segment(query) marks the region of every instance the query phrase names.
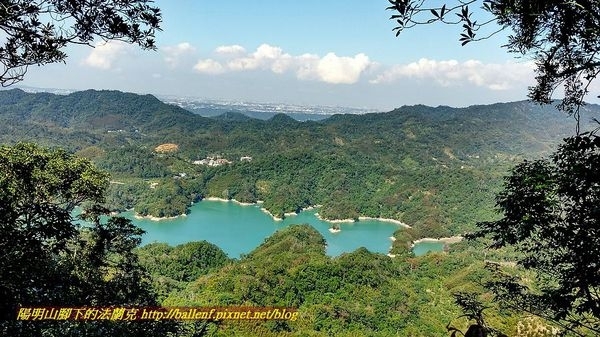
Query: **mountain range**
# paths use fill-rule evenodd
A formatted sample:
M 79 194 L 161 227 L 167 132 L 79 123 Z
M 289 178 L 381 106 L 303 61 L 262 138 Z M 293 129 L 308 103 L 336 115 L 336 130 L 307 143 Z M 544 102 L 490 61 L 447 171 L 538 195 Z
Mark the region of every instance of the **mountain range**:
M 265 201 L 264 206 L 273 214 L 279 216 L 313 205 L 323 205 L 320 214 L 328 219 L 357 218 L 361 216 L 393 218 L 411 224 L 420 231 L 419 236 L 440 236 L 460 233 L 473 227 L 475 222 L 494 218 L 494 195 L 501 187 L 503 178 L 516 163 L 524 159 L 538 158 L 554 151 L 563 138 L 575 134 L 575 120 L 556 110 L 553 105 L 541 106 L 525 101 L 456 108 L 449 107 L 405 106 L 383 113 L 335 114 L 323 119 L 299 121 L 284 113 L 278 113 L 266 120 L 253 118 L 239 111 L 226 111 L 214 117 L 204 117 L 176 105 L 167 104 L 153 96 L 110 91 L 89 90 L 62 95 L 47 93 L 28 93 L 18 89 L 0 91 L 0 143 L 31 141 L 50 146 L 59 146 L 89 158 L 112 175 L 112 179 L 125 183 L 109 188 L 109 199 L 115 209 L 134 208 L 143 215 L 168 216 L 184 213 L 190 202 L 206 196 L 226 197 L 248 202 Z M 600 115 L 600 106 L 588 105 L 582 109 L 582 130 L 598 127 L 591 119 Z M 192 164 L 202 159 L 215 156 L 222 157 L 232 164 L 213 167 Z M 164 143 L 177 145 L 177 153 L 161 154 L 153 150 Z M 176 201 L 165 202 L 165 195 L 177 195 Z M 148 189 L 148 180 L 159 183 L 158 188 Z M 251 162 L 240 162 L 240 157 L 252 157 Z

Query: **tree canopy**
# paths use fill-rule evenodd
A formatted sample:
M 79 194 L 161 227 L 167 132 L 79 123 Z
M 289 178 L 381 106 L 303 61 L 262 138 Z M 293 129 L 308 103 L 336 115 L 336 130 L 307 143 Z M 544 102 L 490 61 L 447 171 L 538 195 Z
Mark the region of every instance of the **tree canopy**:
M 157 305 L 155 296 L 145 271 L 138 263 L 138 257 L 132 250 L 140 243 L 142 231 L 125 218 L 111 218 L 101 223 L 99 216 L 105 211 L 99 206 L 103 199 L 104 190 L 108 184 L 108 175 L 96 169 L 90 161 L 76 157 L 61 150 L 46 149 L 30 143 L 20 143 L 14 146 L 0 146 L 0 279 L 0 334 L 21 336 L 58 335 L 66 336 L 124 334 L 143 336 L 163 335 L 174 327 L 170 324 L 144 323 L 135 326 L 111 322 L 91 322 L 87 325 L 68 322 L 15 322 L 19 306 L 64 306 Z M 85 206 L 83 214 L 91 223 L 86 226 L 79 226 L 71 214 L 76 206 Z
M 402 30 L 424 24 L 439 23 L 461 25 L 462 29 L 459 40 L 462 45 L 487 38 L 501 30 L 511 30 L 505 47 L 511 52 L 532 58 L 536 65 L 536 84 L 530 88 L 529 97 L 537 103 L 550 103 L 555 91 L 562 86 L 564 97 L 558 108 L 575 116 L 577 123 L 576 136 L 565 139 L 551 158 L 532 161 L 525 161 L 515 167 L 506 179 L 504 189 L 497 197 L 497 205 L 503 216 L 500 220 L 478 223 L 479 230 L 470 237 L 491 239 L 491 248 L 512 247 L 520 254 L 516 261 L 524 270 L 524 274 L 502 268 L 496 264 L 490 265 L 498 277 L 486 284 L 499 301 L 512 308 L 548 319 L 570 333 L 583 336 L 600 334 L 599 266 L 596 259 L 600 253 L 600 170 L 600 140 L 597 130 L 580 133 L 580 109 L 592 83 L 600 72 L 600 2 L 587 0 L 559 1 L 552 0 L 534 1 L 504 0 L 450 0 L 440 3 L 422 0 L 389 0 L 397 36 Z M 478 5 L 480 10 L 471 10 Z
M 462 45 L 487 38 L 501 30 L 509 30 L 510 34 L 504 47 L 511 52 L 532 58 L 535 62 L 537 83 L 530 88 L 529 97 L 536 102 L 550 103 L 554 92 L 562 86 L 565 96 L 560 105 L 563 110 L 578 117 L 579 108 L 588 92 L 590 84 L 597 76 L 600 70 L 600 2 L 588 0 L 559 1 L 553 0 L 530 1 L 524 0 L 450 0 L 441 2 L 420 0 L 387 0 L 392 4 L 387 8 L 395 13 L 391 17 L 396 23 L 394 30 L 398 36 L 403 30 L 424 24 L 439 23 L 461 25 L 462 29 L 459 40 Z M 481 10 L 473 10 L 477 5 Z
M 572 332 L 583 335 L 587 333 L 600 334 L 600 300 L 598 293 L 600 286 L 598 259 L 600 252 L 600 138 L 593 134 L 567 138 L 551 159 L 524 162 L 514 168 L 511 176 L 507 177 L 504 191 L 497 197 L 497 204 L 505 215 L 499 221 L 479 223 L 480 230 L 473 237 L 489 236 L 495 248 L 511 245 L 523 254 L 517 262 L 526 269 L 536 270 L 537 288 L 531 285 L 520 277 L 499 272 L 500 277 L 489 285 L 499 300 L 514 308 L 530 312 L 557 322 Z
M 54 0 L 1 0 L 0 5 L 0 34 L 3 38 L 0 47 L 0 60 L 2 67 L 0 74 L 0 84 L 5 87 L 22 80 L 29 66 L 60 62 L 64 62 L 67 56 L 63 49 L 70 44 L 91 45 L 95 39 L 110 40 L 119 40 L 136 44 L 145 49 L 155 49 L 154 34 L 160 29 L 161 15 L 159 8 L 151 6 L 153 0 L 122 0 L 118 1 L 96 0 L 76 1 Z

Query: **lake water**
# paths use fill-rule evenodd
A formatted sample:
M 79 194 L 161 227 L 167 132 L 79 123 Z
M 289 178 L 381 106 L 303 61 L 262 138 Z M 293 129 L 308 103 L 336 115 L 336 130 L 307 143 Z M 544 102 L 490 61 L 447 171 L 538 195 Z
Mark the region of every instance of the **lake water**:
M 325 221 L 320 220 L 315 216 L 316 210 L 310 210 L 304 211 L 297 215 L 288 217 L 282 221 L 276 221 L 269 215 L 260 210 L 260 206 L 256 205 L 246 206 L 231 202 L 210 201 L 206 200 L 191 206 L 191 212 L 186 216 L 168 220 L 154 221 L 146 219 L 135 219 L 130 211 L 122 215 L 132 219 L 135 224 L 146 231 L 142 239 L 142 245 L 154 242 L 163 242 L 174 245 L 192 241 L 206 240 L 217 245 L 231 257 L 237 258 L 242 254 L 247 254 L 260 245 L 268 237 L 278 230 L 294 224 L 308 223 L 320 232 L 327 242 L 326 253 L 331 256 L 337 256 L 345 252 L 351 252 L 360 247 L 364 247 L 373 252 L 387 254 L 392 244 L 390 237 L 400 227 L 394 223 L 372 220 L 363 220 L 353 223 L 340 223 L 341 232 L 332 234 L 329 230 L 331 224 Z M 430 250 L 441 250 L 442 246 L 431 245 L 427 242 L 416 245 L 414 254 L 421 255 Z
M 413 249 L 413 253 L 417 256 L 425 255 L 426 253 L 431 252 L 438 252 L 443 251 L 445 243 L 438 241 L 424 241 L 418 243 L 414 245 Z

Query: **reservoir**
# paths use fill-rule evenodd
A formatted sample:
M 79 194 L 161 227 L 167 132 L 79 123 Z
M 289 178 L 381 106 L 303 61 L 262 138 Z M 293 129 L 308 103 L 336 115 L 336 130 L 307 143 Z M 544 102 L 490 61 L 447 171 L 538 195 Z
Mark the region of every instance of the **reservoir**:
M 307 210 L 295 215 L 286 217 L 283 221 L 277 221 L 261 210 L 259 205 L 243 205 L 233 202 L 212 201 L 204 200 L 193 205 L 189 214 L 185 216 L 157 221 L 135 218 L 132 212 L 127 212 L 122 215 L 133 220 L 134 224 L 146 231 L 142 238 L 142 245 L 154 242 L 164 242 L 172 245 L 176 245 L 188 242 L 205 240 L 217 245 L 232 258 L 238 258 L 243 254 L 249 253 L 260 245 L 268 237 L 278 230 L 294 224 L 309 224 L 321 233 L 327 242 L 326 254 L 330 256 L 337 256 L 345 252 L 351 252 L 363 246 L 373 252 L 387 254 L 392 244 L 390 237 L 400 226 L 393 223 L 374 220 L 361 220 L 357 222 L 338 224 L 342 231 L 338 233 L 330 233 L 331 223 L 318 219 L 315 214 L 318 210 Z M 424 250 L 420 248 L 421 244 L 415 245 L 415 254 L 421 255 L 430 250 L 441 250 L 441 246 L 427 244 Z
M 413 248 L 413 253 L 417 256 L 425 255 L 427 253 L 431 251 L 437 252 L 445 250 L 444 249 L 445 244 L 443 242 L 437 241 L 424 241 L 422 242 L 416 243 Z

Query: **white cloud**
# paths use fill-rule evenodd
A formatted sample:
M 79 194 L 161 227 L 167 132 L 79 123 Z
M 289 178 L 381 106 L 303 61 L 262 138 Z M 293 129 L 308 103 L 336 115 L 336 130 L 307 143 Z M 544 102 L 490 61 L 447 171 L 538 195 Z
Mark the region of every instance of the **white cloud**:
M 352 84 L 357 82 L 360 78 L 361 74 L 365 72 L 368 68 L 374 65 L 365 54 L 360 53 L 353 57 L 339 57 L 334 53 L 329 53 L 322 58 L 315 55 L 305 54 L 299 57 L 302 61 L 297 73 L 298 78 L 307 80 L 312 79 L 334 84 Z
M 332 53 L 328 53 L 326 56 L 319 60 L 317 67 L 317 74 L 322 81 L 330 83 L 343 84 L 349 84 L 357 82 L 362 72 L 364 71 L 372 64 L 369 59 L 365 54 L 358 54 L 352 58 L 350 57 L 339 57 Z
M 199 60 L 193 68 L 195 70 L 198 72 L 213 75 L 220 74 L 224 72 L 225 72 L 225 68 L 218 62 L 212 59 L 208 59 L 204 60 Z
M 164 55 L 164 59 L 168 66 L 172 68 L 178 65 L 182 56 L 187 55 L 192 53 L 196 50 L 190 43 L 186 42 L 182 42 L 174 46 L 169 46 L 162 48 Z
M 220 46 L 215 49 L 215 53 L 223 55 L 228 56 L 237 56 L 242 55 L 246 53 L 246 49 L 244 47 L 237 45 L 232 45 L 228 46 Z
M 298 79 L 305 80 L 317 80 L 319 76 L 315 75 L 319 72 L 317 69 L 320 58 L 318 55 L 312 54 L 304 54 L 297 57 L 299 61 L 299 65 L 296 71 L 296 75 Z
M 236 45 L 219 47 L 214 51 L 221 56 L 230 56 L 227 60 L 218 61 L 211 59 L 199 60 L 194 69 L 200 73 L 217 74 L 227 72 L 235 72 L 259 70 L 264 70 L 279 74 L 290 72 L 294 73 L 299 80 L 315 80 L 335 84 L 349 84 L 356 83 L 364 71 L 373 64 L 365 54 L 358 54 L 353 57 L 340 57 L 333 53 L 329 53 L 322 58 L 313 54 L 306 54 L 295 56 L 285 52 L 279 47 L 263 44 L 252 53 L 247 53 L 243 47 Z
M 83 64 L 92 67 L 105 70 L 111 69 L 114 61 L 119 57 L 123 55 L 126 51 L 128 46 L 125 42 L 117 41 L 109 41 L 107 42 L 100 42 L 96 43 L 94 48 L 87 57 L 83 60 Z
M 531 62 L 525 63 L 506 62 L 502 64 L 486 63 L 476 60 L 470 60 L 463 62 L 459 62 L 455 60 L 438 61 L 423 58 L 418 61 L 404 65 L 396 65 L 378 76 L 369 82 L 374 84 L 395 82 L 407 78 L 433 80 L 439 85 L 446 87 L 460 85 L 467 83 L 480 87 L 484 87 L 494 91 L 507 90 L 519 85 L 529 83 L 533 77 L 533 72 L 534 66 Z
M 284 53 L 282 49 L 278 47 L 271 46 L 267 44 L 261 44 L 254 53 L 241 57 L 235 58 L 227 62 L 227 69 L 234 71 L 255 70 L 257 69 L 270 70 L 277 74 L 281 74 L 288 70 L 291 65 L 292 67 L 293 58 L 290 54 Z

